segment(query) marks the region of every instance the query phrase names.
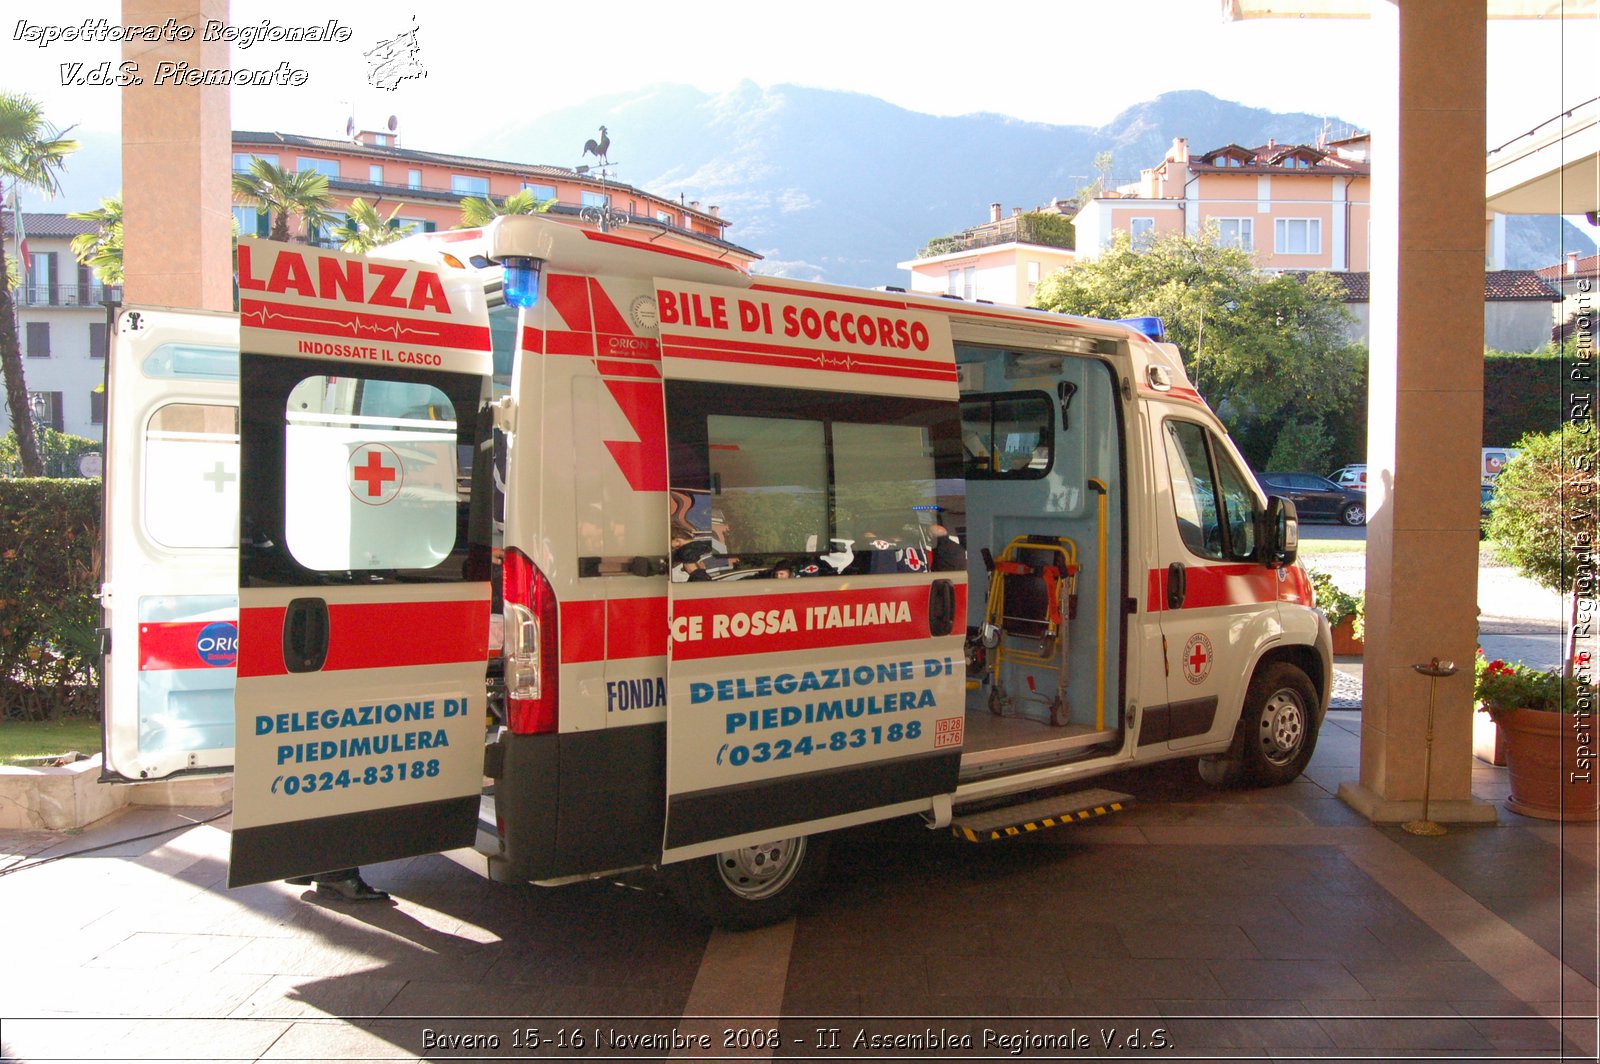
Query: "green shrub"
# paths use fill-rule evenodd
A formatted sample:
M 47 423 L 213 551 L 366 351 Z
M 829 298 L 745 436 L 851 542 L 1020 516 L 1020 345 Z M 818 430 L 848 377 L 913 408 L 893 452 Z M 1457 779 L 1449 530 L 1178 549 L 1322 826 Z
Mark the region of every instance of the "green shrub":
M 79 478 L 78 459 L 85 454 L 101 451 L 102 445 L 96 440 L 62 432 L 46 427 L 41 432 L 40 452 L 45 477 Z M 0 437 L 0 476 L 15 477 L 22 475 L 20 456 L 14 430 Z
M 1528 353 L 1514 353 L 1489 350 L 1485 352 L 1484 373 L 1484 446 L 1505 446 L 1530 433 L 1546 433 L 1556 431 L 1562 423 L 1562 382 L 1566 368 L 1559 350 L 1546 349 Z
M 101 570 L 101 484 L 100 480 L 0 479 L 0 641 L 0 715 L 30 719 L 96 714 L 99 709 L 99 606 L 95 597 Z
M 1339 588 L 1328 573 L 1305 565 L 1305 571 L 1313 589 L 1316 607 L 1324 613 L 1331 627 L 1336 627 L 1346 619 L 1353 619 L 1352 633 L 1357 640 L 1364 637 L 1364 595 L 1351 595 Z
M 1514 445 L 1521 451 L 1496 478 L 1491 513 L 1485 532 L 1499 549 L 1500 556 L 1524 575 L 1551 590 L 1570 592 L 1578 576 L 1589 569 L 1578 562 L 1593 557 L 1597 505 L 1596 490 L 1597 439 L 1593 424 L 1577 425 L 1568 423 L 1556 432 L 1525 435 Z

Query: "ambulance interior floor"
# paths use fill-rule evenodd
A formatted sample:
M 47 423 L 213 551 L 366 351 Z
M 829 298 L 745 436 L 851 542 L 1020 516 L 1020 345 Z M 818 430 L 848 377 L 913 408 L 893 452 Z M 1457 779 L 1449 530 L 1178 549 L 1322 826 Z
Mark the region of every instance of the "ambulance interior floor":
M 229 818 L 213 810 L 134 807 L 77 835 L 0 832 L 0 895 L 6 963 L 0 999 L 0 1050 L 6 1060 L 393 1060 L 584 1056 L 610 1060 L 695 1056 L 747 1059 L 794 1056 L 849 1060 L 935 1058 L 1590 1059 L 1596 1056 L 1596 825 L 1533 821 L 1500 808 L 1498 822 L 1424 838 L 1367 823 L 1334 796 L 1340 782 L 1357 778 L 1359 711 L 1331 712 L 1307 775 L 1283 789 L 1216 792 L 1200 782 L 1190 761 L 1122 775 L 1106 784 L 1137 796 L 1129 811 L 1010 842 L 972 845 L 904 820 L 836 835 L 826 884 L 792 921 L 748 934 L 711 932 L 688 921 L 650 876 L 552 889 L 496 885 L 480 877 L 470 850 L 366 867 L 367 879 L 395 894 L 393 904 L 339 904 L 283 882 L 225 889 Z M 1508 793 L 1504 770 L 1474 762 L 1474 794 L 1497 805 Z

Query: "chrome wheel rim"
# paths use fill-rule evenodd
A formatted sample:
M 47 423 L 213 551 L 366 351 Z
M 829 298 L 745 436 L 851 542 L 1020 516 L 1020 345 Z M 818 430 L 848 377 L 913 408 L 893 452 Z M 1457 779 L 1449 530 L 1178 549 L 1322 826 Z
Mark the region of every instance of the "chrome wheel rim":
M 1260 718 L 1258 739 L 1264 758 L 1273 765 L 1285 765 L 1294 759 L 1304 744 L 1306 735 L 1306 717 L 1305 708 L 1298 694 L 1286 687 L 1274 693 L 1267 701 Z
M 1348 525 L 1355 526 L 1363 524 L 1365 516 L 1363 506 L 1351 506 L 1346 512 L 1345 520 Z
M 733 894 L 746 901 L 759 901 L 775 896 L 793 881 L 801 867 L 806 850 L 806 838 L 802 836 L 723 852 L 715 857 L 718 874 L 725 887 Z

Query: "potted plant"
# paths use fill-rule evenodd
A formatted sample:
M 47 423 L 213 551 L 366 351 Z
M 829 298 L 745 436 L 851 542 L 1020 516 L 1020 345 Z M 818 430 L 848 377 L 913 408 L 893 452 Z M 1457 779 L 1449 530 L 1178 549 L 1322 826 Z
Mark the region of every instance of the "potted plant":
M 1364 649 L 1364 595 L 1350 595 L 1339 588 L 1328 573 L 1311 567 L 1305 569 L 1313 590 L 1315 606 L 1324 613 L 1332 630 L 1333 652 L 1336 656 L 1362 656 Z
M 1499 660 L 1487 660 L 1480 649 L 1475 662 L 1475 698 L 1479 710 L 1485 712 L 1500 729 L 1512 789 L 1506 805 L 1515 812 L 1542 819 L 1581 821 L 1600 819 L 1600 788 L 1597 784 L 1594 751 L 1595 688 L 1557 673 Z

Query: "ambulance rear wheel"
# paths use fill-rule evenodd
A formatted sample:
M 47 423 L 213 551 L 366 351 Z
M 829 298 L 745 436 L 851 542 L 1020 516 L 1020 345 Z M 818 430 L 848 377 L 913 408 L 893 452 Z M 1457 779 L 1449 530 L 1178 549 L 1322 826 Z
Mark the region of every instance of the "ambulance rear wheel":
M 717 926 L 733 930 L 749 930 L 787 919 L 821 878 L 826 857 L 827 843 L 822 837 L 801 836 L 730 850 L 711 856 L 667 866 L 664 871 L 674 896 L 682 906 Z
M 1240 728 L 1244 774 L 1248 781 L 1259 786 L 1282 786 L 1301 776 L 1315 748 L 1317 696 L 1314 687 L 1304 671 L 1289 662 L 1278 661 L 1265 666 L 1253 678 L 1247 692 Z

